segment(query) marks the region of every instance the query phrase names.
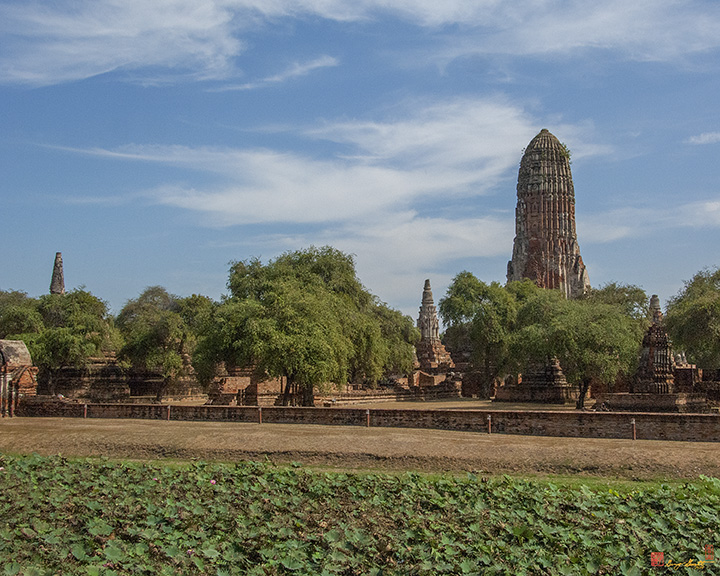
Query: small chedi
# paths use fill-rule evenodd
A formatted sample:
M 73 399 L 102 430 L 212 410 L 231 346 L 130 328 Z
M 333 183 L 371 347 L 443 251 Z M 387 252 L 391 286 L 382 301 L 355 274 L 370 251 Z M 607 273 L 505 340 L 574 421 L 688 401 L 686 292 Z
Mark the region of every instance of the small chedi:
M 658 296 L 653 294 L 650 301 L 650 310 L 652 317 L 652 322 L 643 339 L 639 367 L 632 385 L 632 392 L 643 394 L 672 394 L 675 390 L 675 378 L 674 374 L 676 366 L 672 348 L 672 344 L 662 324 L 663 317 Z
M 434 374 L 444 373 L 453 368 L 454 364 L 449 353 L 441 342 L 439 334 L 439 321 L 436 308 L 434 303 L 430 280 L 426 278 L 424 286 L 417 326 L 421 333 L 421 338 L 416 347 L 417 360 L 421 371 Z
M 546 363 L 531 367 L 515 380 L 511 378 L 506 380 L 502 385 L 497 387 L 493 401 L 500 402 L 522 402 L 554 404 L 576 403 L 579 393 L 577 387 L 568 383 L 557 358 L 553 358 Z
M 678 367 L 673 354 L 672 343 L 663 325 L 663 317 L 658 296 L 653 294 L 650 301 L 650 310 L 652 317 L 652 322 L 643 339 L 638 368 L 631 385 L 631 393 L 600 394 L 596 400 L 596 405 L 612 410 L 625 411 L 656 412 L 702 413 L 709 411 L 705 394 L 700 393 L 676 391 L 676 374 L 688 369 L 687 366 Z
M 568 150 L 556 137 L 544 128 L 528 145 L 521 160 L 517 185 L 516 228 L 512 259 L 508 264 L 507 281 L 516 281 L 528 278 L 532 280 L 541 288 L 560 289 L 567 298 L 578 297 L 588 290 L 590 285 L 587 272 L 581 256 L 577 239 L 575 220 L 575 198 Z
M 38 370 L 33 364 L 30 354 L 24 342 L 15 340 L 0 340 L 0 416 L 13 416 L 17 410 L 21 399 L 36 396 L 37 382 L 36 378 Z

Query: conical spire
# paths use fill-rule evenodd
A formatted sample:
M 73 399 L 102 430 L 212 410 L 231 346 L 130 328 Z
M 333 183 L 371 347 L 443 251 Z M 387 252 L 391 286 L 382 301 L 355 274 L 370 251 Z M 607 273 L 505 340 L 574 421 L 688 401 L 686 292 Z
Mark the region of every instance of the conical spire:
M 660 302 L 658 295 L 652 295 L 650 300 L 650 304 L 649 306 L 653 324 L 661 324 L 663 317 Z
M 423 291 L 422 301 L 417 325 L 421 332 L 421 341 L 434 342 L 439 342 L 439 322 L 436 309 L 434 303 L 431 289 L 430 280 L 426 278 Z
M 429 279 L 426 279 L 424 286 L 422 300 L 422 306 L 434 306 L 433 296 Z
M 585 266 L 580 255 L 575 226 L 575 199 L 570 164 L 570 155 L 566 147 L 546 129 L 542 129 L 529 143 L 521 160 L 517 185 L 516 230 L 512 259 L 508 264 L 507 281 L 529 278 L 542 288 L 559 289 L 568 297 L 578 297 L 590 287 Z
M 65 289 L 62 256 L 61 252 L 57 252 L 55 258 L 54 266 L 50 288 L 50 294 L 59 294 L 61 295 L 65 293 Z
M 421 333 L 421 339 L 416 345 L 416 356 L 421 370 L 428 372 L 435 373 L 454 368 L 454 362 L 440 340 L 439 331 L 439 321 L 431 290 L 430 279 L 425 280 L 417 326 Z

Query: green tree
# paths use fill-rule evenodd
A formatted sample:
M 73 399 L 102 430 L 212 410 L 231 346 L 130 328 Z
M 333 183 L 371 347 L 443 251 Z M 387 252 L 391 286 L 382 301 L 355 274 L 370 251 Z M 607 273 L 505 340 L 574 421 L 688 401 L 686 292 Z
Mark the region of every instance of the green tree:
M 676 348 L 685 350 L 689 360 L 706 369 L 720 369 L 720 269 L 699 271 L 690 281 L 685 283 L 684 288 L 668 302 L 665 320 L 668 331 Z
M 164 287 L 154 286 L 146 289 L 138 298 L 128 301 L 117 317 L 117 324 L 124 338 L 124 344 L 119 353 L 120 358 L 129 362 L 133 368 L 145 371 L 159 371 L 162 376 L 162 383 L 156 391 L 157 399 L 161 399 L 166 389 L 188 370 L 190 356 L 195 348 L 196 336 L 191 327 L 196 324 L 199 330 L 203 325 L 203 315 L 210 314 L 208 310 L 213 303 L 204 297 L 198 296 L 182 299 L 168 293 Z
M 645 291 L 641 288 L 635 285 L 625 285 L 614 282 L 610 282 L 598 288 L 594 288 L 586 292 L 581 298 L 586 300 L 618 306 L 626 315 L 641 322 L 646 329 L 649 310 L 648 297 Z
M 539 290 L 532 281 L 512 282 L 505 288 L 496 282 L 487 285 L 465 270 L 456 276 L 448 289 L 447 295 L 440 300 L 439 307 L 441 316 L 446 326 L 445 337 L 446 343 L 452 350 L 464 352 L 476 368 L 483 370 L 488 383 L 504 374 L 510 361 L 509 352 L 510 339 L 515 327 L 518 308 L 521 302 Z
M 523 370 L 529 365 L 549 362 L 553 357 L 558 359 L 569 382 L 577 382 L 579 389 L 578 409 L 583 407 L 585 395 L 593 381 L 601 382 L 611 388 L 619 374 L 631 372 L 635 367 L 639 343 L 636 324 L 619 306 L 584 300 L 567 300 L 557 291 L 542 290 L 527 300 L 519 310 L 517 329 L 512 337 L 511 354 L 519 370 Z
M 44 327 L 43 319 L 38 310 L 38 300 L 28 297 L 26 293 L 18 291 L 0 291 L 0 339 L 4 339 L 11 335 L 39 333 Z
M 57 375 L 66 367 L 84 367 L 90 358 L 101 356 L 116 349 L 119 344 L 119 334 L 115 328 L 106 303 L 81 287 L 63 295 L 56 294 L 44 295 L 36 299 L 18 298 L 17 293 L 14 299 L 20 303 L 14 310 L 23 309 L 23 322 L 17 322 L 15 328 L 24 330 L 12 336 L 26 342 L 35 364 L 40 370 L 39 379 L 46 384 L 50 393 L 54 394 Z
M 231 366 L 254 366 L 257 371 L 269 377 L 284 377 L 283 402 L 287 404 L 299 398 L 303 405 L 312 405 L 315 389 L 330 383 L 343 384 L 350 378 L 360 378 L 372 384 L 392 369 L 407 369 L 411 364 L 414 339 L 418 336 L 411 320 L 390 309 L 367 292 L 357 278 L 352 257 L 330 247 L 313 248 L 286 253 L 265 265 L 256 259 L 232 264 L 228 284 L 231 294 L 216 310 L 213 327 L 201 338 L 196 355 L 196 369 L 203 379 L 211 378 L 219 361 Z

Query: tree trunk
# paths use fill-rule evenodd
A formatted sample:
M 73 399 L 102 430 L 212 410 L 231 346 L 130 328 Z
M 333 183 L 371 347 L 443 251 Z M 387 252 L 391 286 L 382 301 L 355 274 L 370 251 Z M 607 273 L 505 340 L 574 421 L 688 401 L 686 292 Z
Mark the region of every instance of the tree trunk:
M 314 400 L 314 388 L 312 384 L 305 384 L 302 389 L 302 406 L 310 406 L 315 407 Z
M 293 382 L 290 377 L 286 374 L 285 376 L 286 380 L 284 391 L 282 394 L 282 398 L 281 405 L 283 406 L 287 406 L 291 405 L 292 391 L 291 393 Z
M 590 387 L 591 382 L 591 378 L 584 378 L 579 385 L 579 395 L 578 399 L 576 403 L 576 409 L 583 409 L 584 407 L 585 397 Z

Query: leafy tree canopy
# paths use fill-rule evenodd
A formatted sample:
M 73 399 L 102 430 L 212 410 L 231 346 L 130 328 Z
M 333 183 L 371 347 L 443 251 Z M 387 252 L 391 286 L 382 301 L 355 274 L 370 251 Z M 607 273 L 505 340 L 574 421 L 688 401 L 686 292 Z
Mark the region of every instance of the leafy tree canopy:
M 37 302 L 35 299 L 28 297 L 26 293 L 17 291 L 0 291 L 0 339 L 4 339 L 12 335 L 39 333 L 44 327 L 43 319 L 38 310 Z
M 648 319 L 649 309 L 649 301 L 646 292 L 641 288 L 635 285 L 625 285 L 614 282 L 610 282 L 598 288 L 593 288 L 583 295 L 582 298 L 590 301 L 614 305 L 620 307 L 625 314 L 634 319 L 643 321 Z
M 27 344 L 34 362 L 40 369 L 40 379 L 46 381 L 50 392 L 54 393 L 53 382 L 56 375 L 62 368 L 84 366 L 90 358 L 118 349 L 120 340 L 119 333 L 115 328 L 106 303 L 83 288 L 78 288 L 63 295 L 55 294 L 44 295 L 36 299 L 19 292 L 0 292 L 0 333 L 5 337 L 21 339 Z
M 566 300 L 559 292 L 543 290 L 527 300 L 518 312 L 518 323 L 510 343 L 511 355 L 517 369 L 522 370 L 534 364 L 543 364 L 554 358 L 558 359 L 568 381 L 579 384 L 580 388 L 579 408 L 593 379 L 612 387 L 618 375 L 631 373 L 635 368 L 640 341 L 636 323 L 620 306 L 585 300 Z
M 342 384 L 351 379 L 360 379 L 373 383 L 389 371 L 410 369 L 416 332 L 411 320 L 381 303 L 364 288 L 356 276 L 353 258 L 331 247 L 312 248 L 286 253 L 264 265 L 257 259 L 232 263 L 228 285 L 230 296 L 217 308 L 213 326 L 202 339 L 197 350 L 195 368 L 203 379 L 212 377 L 214 365 L 221 361 L 231 366 L 255 366 L 257 370 L 271 377 L 286 377 L 285 396 L 287 403 L 301 395 L 303 404 L 311 404 L 314 388 L 330 383 Z
M 149 370 L 159 370 L 163 377 L 163 385 L 157 392 L 158 398 L 162 396 L 164 389 L 179 377 L 188 369 L 188 361 L 195 348 L 198 335 L 207 329 L 216 305 L 207 297 L 196 295 L 185 298 L 180 298 L 169 293 L 161 286 L 147 287 L 136 299 L 128 301 L 117 317 L 117 323 L 124 339 L 124 344 L 119 354 L 120 358 L 126 360 L 136 369 Z
M 532 281 L 512 282 L 503 287 L 497 283 L 486 284 L 467 272 L 463 272 L 454 279 L 445 298 L 440 300 L 440 312 L 446 325 L 446 340 L 451 349 L 469 350 L 471 360 L 477 368 L 483 368 L 489 381 L 510 372 L 527 370 L 529 366 L 558 358 L 569 382 L 577 382 L 586 388 L 591 380 L 595 379 L 611 385 L 619 373 L 632 372 L 643 331 L 647 323 L 646 312 L 647 304 L 644 292 L 635 286 L 607 285 L 581 300 L 566 300 L 559 291 L 539 289 Z
M 689 360 L 706 369 L 720 369 L 720 269 L 699 271 L 675 297 L 671 298 L 667 306 L 666 325 L 676 348 L 685 350 Z

